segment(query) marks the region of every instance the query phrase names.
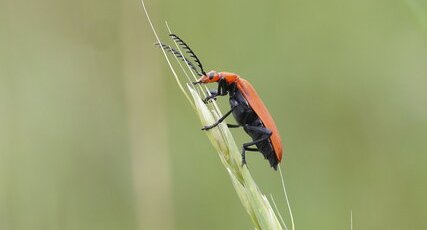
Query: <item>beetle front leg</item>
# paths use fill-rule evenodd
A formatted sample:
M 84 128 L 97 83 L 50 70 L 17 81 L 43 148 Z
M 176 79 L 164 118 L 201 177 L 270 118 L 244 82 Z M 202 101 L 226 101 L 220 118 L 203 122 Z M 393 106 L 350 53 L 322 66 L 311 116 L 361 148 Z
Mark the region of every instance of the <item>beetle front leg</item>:
M 227 95 L 228 91 L 227 88 L 227 84 L 225 80 L 226 79 L 220 79 L 218 82 L 218 87 L 216 91 L 214 90 L 210 90 L 211 95 L 208 96 L 202 101 L 206 104 L 209 100 L 214 99 L 216 100 L 216 97 L 219 96 L 223 96 Z
M 209 100 L 213 99 L 216 100 L 216 97 L 219 95 L 218 90 L 209 90 L 210 94 L 211 95 L 207 96 L 204 100 L 203 98 L 203 101 L 206 105 L 209 101 Z

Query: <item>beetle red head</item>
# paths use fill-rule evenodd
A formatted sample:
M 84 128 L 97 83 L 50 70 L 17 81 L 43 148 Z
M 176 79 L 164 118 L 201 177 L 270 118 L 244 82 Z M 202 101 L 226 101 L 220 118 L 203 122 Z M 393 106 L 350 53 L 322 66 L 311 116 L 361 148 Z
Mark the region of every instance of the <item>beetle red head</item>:
M 219 78 L 221 78 L 219 73 L 215 71 L 211 70 L 213 71 L 211 71 L 199 78 L 197 82 L 194 82 L 194 84 L 203 84 L 217 82 L 221 79 Z

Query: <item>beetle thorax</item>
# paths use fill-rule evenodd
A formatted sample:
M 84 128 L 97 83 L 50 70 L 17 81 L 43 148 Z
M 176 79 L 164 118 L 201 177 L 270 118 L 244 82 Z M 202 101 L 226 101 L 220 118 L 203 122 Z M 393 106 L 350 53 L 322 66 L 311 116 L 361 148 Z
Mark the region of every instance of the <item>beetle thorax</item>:
M 239 78 L 237 74 L 226 72 L 220 72 L 218 73 L 221 79 L 222 78 L 226 80 L 224 81 L 226 81 L 228 85 L 235 83 L 238 79 Z

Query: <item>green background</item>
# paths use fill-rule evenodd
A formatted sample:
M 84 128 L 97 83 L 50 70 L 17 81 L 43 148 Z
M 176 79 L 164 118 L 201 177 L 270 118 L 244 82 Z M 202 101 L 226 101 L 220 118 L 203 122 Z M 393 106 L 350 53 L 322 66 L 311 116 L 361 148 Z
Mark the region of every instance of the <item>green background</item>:
M 199 121 L 177 86 L 160 52 L 152 45 L 155 41 L 139 1 L 59 1 L 55 0 L 23 1 L 2 0 L 0 11 L 0 230 L 44 229 L 253 229 L 250 220 L 243 208 L 217 155 L 200 128 Z M 153 0 L 146 3 L 162 39 L 169 42 L 164 21 L 168 21 L 173 31 L 186 40 L 201 58 L 207 70 L 228 71 L 238 73 L 254 85 L 275 119 L 285 145 L 284 157 L 281 166 L 286 172 L 285 178 L 298 229 L 349 229 L 352 209 L 354 229 L 426 229 L 427 206 L 427 4 L 422 0 L 370 1 L 305 0 L 261 1 L 227 0 L 211 1 L 189 0 Z M 278 173 L 270 169 L 260 154 L 248 154 L 248 163 L 255 179 L 266 194 L 273 194 L 283 215 L 287 216 Z M 240 130 L 234 130 L 238 144 L 249 138 Z M 229 100 L 222 98 L 217 101 L 226 109 Z

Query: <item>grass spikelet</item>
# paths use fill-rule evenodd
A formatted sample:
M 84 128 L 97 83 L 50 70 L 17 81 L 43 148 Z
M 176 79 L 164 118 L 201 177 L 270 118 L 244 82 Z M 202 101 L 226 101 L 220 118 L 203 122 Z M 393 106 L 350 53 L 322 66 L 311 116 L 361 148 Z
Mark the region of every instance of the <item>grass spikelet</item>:
M 267 198 L 262 194 L 246 166 L 241 166 L 241 155 L 240 151 L 236 145 L 229 129 L 225 124 L 221 124 L 217 127 L 205 132 L 212 144 L 217 151 L 224 166 L 229 174 L 233 185 L 244 207 L 251 218 L 253 223 L 257 229 L 282 229 L 282 227 Z M 194 89 L 189 83 L 188 89 L 193 99 L 196 111 L 203 126 L 204 125 L 208 125 L 213 123 L 221 116 L 220 112 L 216 110 L 214 106 L 211 108 L 204 104 L 196 89 Z

